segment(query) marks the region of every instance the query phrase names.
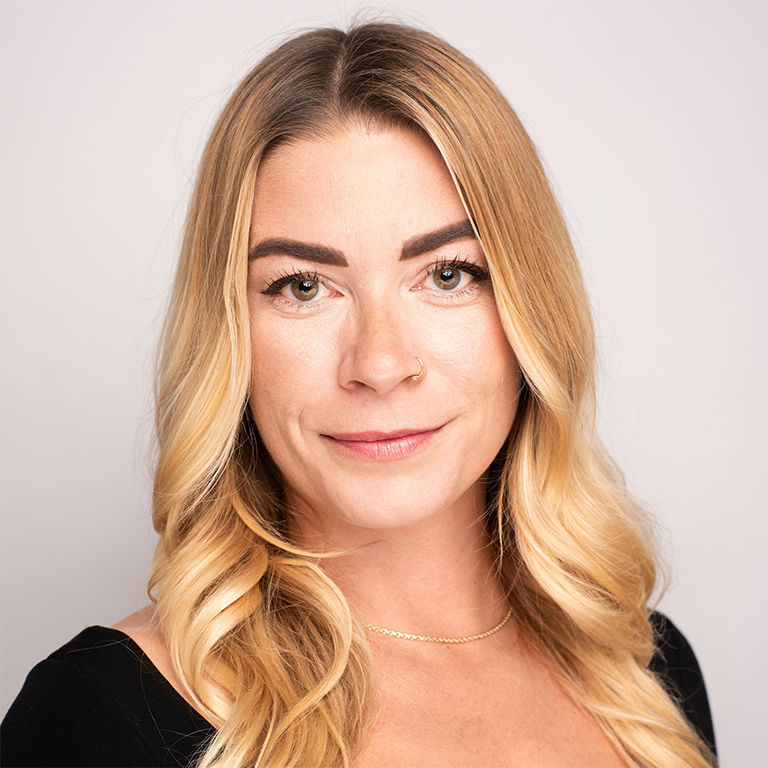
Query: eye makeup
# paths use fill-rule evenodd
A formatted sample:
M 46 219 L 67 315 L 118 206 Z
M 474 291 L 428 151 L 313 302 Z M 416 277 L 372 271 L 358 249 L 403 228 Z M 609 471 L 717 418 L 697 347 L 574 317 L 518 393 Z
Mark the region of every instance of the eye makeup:
M 325 285 L 323 279 L 318 275 L 316 271 L 312 272 L 298 270 L 293 272 L 280 275 L 269 283 L 260 293 L 269 296 L 275 296 L 286 286 L 296 282 L 300 282 L 315 283 L 319 285 Z
M 490 275 L 486 268 L 474 262 L 457 256 L 451 259 L 442 259 L 432 264 L 422 273 L 422 277 L 418 279 L 414 288 L 419 290 L 426 289 L 445 296 L 461 296 L 478 284 L 490 280 Z M 307 304 L 317 297 L 320 286 L 327 286 L 323 278 L 317 271 L 297 270 L 281 272 L 259 292 L 264 296 L 280 298 L 281 291 L 288 286 L 293 286 L 292 297 L 281 297 L 292 303 Z M 425 281 L 431 276 L 435 276 L 440 273 L 446 273 L 441 287 L 438 277 L 433 277 L 434 285 L 425 285 Z M 462 285 L 461 273 L 475 279 L 468 285 Z M 447 273 L 455 273 L 453 277 L 447 276 Z
M 427 272 L 427 276 L 443 271 L 448 271 L 457 270 L 469 274 L 477 280 L 481 282 L 489 280 L 490 278 L 489 272 L 483 267 L 473 262 L 465 260 L 460 257 L 456 257 L 452 259 L 440 261 L 432 265 Z

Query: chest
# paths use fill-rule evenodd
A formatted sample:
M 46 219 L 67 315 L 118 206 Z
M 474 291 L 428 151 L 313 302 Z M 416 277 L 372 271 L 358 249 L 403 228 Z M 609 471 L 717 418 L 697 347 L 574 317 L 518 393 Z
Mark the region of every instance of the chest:
M 369 738 L 354 764 L 362 768 L 411 766 L 451 768 L 516 767 L 534 768 L 580 766 L 621 768 L 625 764 L 594 720 L 577 706 L 542 664 L 530 658 L 498 658 L 489 663 L 469 663 L 464 659 L 451 658 L 449 648 L 444 664 L 415 664 L 381 665 L 373 723 Z

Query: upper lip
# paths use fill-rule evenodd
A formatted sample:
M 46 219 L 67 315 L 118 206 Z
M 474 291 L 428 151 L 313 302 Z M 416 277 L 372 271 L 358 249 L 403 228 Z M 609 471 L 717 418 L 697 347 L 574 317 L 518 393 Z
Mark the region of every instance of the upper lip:
M 407 428 L 390 431 L 376 431 L 372 430 L 350 433 L 341 433 L 327 434 L 326 436 L 339 441 L 358 442 L 373 442 L 396 439 L 418 434 L 434 431 L 441 427 L 412 428 Z

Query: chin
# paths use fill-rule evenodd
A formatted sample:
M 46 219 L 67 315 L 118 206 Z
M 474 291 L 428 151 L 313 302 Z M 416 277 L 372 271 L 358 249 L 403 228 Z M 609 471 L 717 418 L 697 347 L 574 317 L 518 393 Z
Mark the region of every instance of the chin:
M 365 487 L 354 489 L 348 488 L 347 492 L 331 499 L 310 499 L 305 496 L 289 493 L 289 497 L 293 497 L 293 519 L 295 527 L 304 531 L 326 532 L 343 527 L 349 534 L 355 529 L 362 531 L 391 531 L 401 529 L 414 529 L 423 524 L 429 524 L 444 515 L 459 518 L 469 524 L 476 519 L 482 506 L 483 490 L 479 481 L 466 489 L 457 489 L 452 493 L 446 493 L 446 489 L 425 487 L 423 482 L 416 492 L 412 483 L 376 483 L 373 488 Z

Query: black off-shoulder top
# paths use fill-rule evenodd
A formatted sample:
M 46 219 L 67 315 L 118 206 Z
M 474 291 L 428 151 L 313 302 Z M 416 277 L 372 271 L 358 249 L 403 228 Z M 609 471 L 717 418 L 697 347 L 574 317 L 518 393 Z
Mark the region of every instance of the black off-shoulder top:
M 192 766 L 215 734 L 215 729 L 180 696 L 133 640 L 118 630 L 96 626 L 88 628 L 32 669 L 0 727 L 0 764 L 4 766 L 110 767 Z M 678 629 L 660 613 L 651 617 L 658 635 L 657 650 L 651 666 L 664 680 L 706 742 L 714 749 L 713 726 L 703 678 L 692 649 Z

